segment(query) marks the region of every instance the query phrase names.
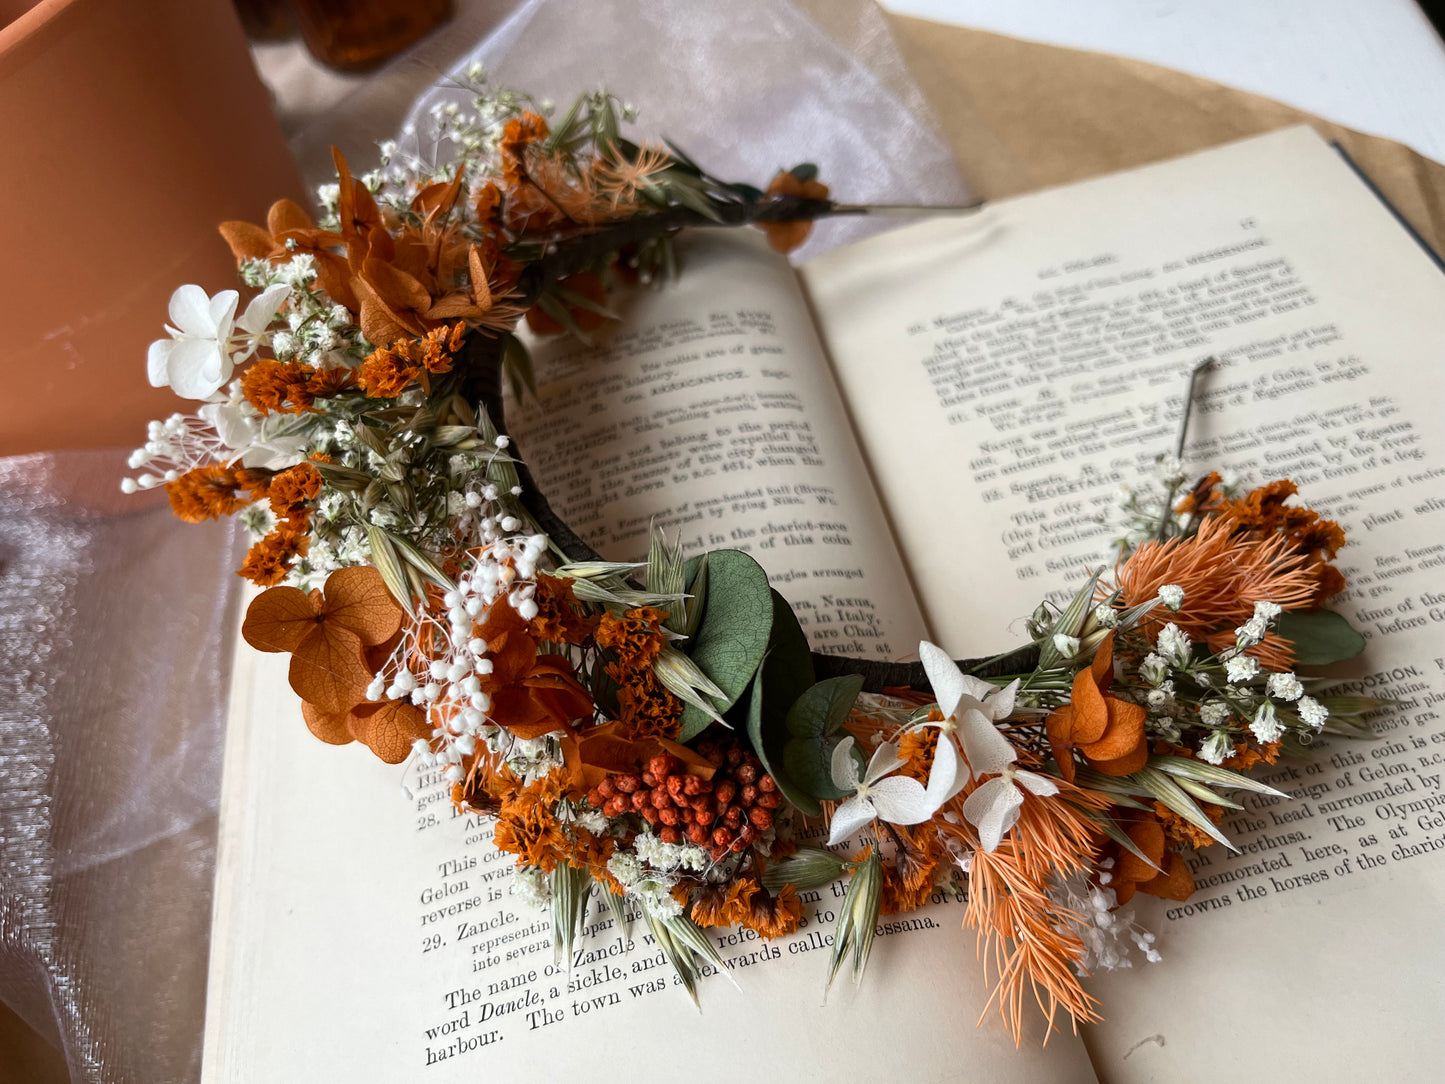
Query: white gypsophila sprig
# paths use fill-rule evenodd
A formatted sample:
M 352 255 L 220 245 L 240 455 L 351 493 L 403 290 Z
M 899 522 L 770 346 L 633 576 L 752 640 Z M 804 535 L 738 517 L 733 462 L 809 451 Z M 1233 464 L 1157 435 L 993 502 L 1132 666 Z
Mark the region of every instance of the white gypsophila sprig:
M 1157 963 L 1163 958 L 1154 946 L 1156 936 L 1138 924 L 1132 906 L 1118 906 L 1116 892 L 1110 885 L 1114 861 L 1106 858 L 1099 866 L 1098 884 L 1092 883 L 1087 870 L 1077 871 L 1066 878 L 1056 878 L 1049 888 L 1049 897 L 1071 916 L 1069 926 L 1082 943 L 1082 952 L 1075 965 L 1079 975 L 1086 976 L 1099 970 L 1116 970 L 1133 967 L 1133 954 L 1137 951 L 1149 963 Z
M 1295 710 L 1304 724 L 1318 730 L 1324 726 L 1329 716 L 1329 711 L 1316 699 L 1307 695 L 1302 695 L 1295 703 Z
M 1218 766 L 1225 760 L 1234 755 L 1234 744 L 1229 733 L 1224 730 L 1215 730 L 1199 745 L 1199 758 L 1212 765 Z
M 1293 672 L 1270 673 L 1266 683 L 1266 689 L 1269 696 L 1282 701 L 1291 702 L 1298 700 L 1304 693 L 1303 685 Z
M 1173 622 L 1169 622 L 1160 629 L 1156 639 L 1156 654 L 1172 667 L 1185 667 L 1189 665 L 1192 657 L 1192 643 L 1190 637 Z

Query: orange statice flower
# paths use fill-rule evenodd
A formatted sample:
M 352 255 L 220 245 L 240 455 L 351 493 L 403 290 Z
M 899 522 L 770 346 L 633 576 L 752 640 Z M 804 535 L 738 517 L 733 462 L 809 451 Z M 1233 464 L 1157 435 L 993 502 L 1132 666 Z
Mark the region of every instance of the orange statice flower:
M 166 483 L 165 488 L 174 514 L 185 522 L 196 523 L 229 515 L 265 495 L 267 477 L 264 473 L 231 468 L 218 463 L 195 468 Z
M 283 520 L 261 539 L 251 546 L 237 574 L 259 586 L 270 587 L 280 583 L 288 573 L 295 558 L 308 554 L 310 539 L 304 522 L 299 526 L 291 521 Z
M 314 398 L 309 386 L 316 372 L 313 367 L 297 362 L 283 362 L 272 359 L 259 359 L 248 368 L 241 378 L 242 394 L 263 415 L 278 412 L 300 414 L 310 410 Z
M 423 373 L 442 374 L 452 371 L 455 354 L 465 342 L 465 323 L 457 322 L 449 326 L 434 328 L 418 338 L 397 340 L 389 346 L 376 349 L 365 359 L 357 374 L 357 384 L 370 398 L 396 398 L 414 382 L 426 382 Z
M 747 884 L 753 890 L 748 893 L 746 911 L 741 920 L 742 925 L 752 930 L 765 940 L 769 940 L 792 933 L 799 928 L 802 911 L 802 905 L 794 885 L 787 884 L 775 895 L 771 893 L 758 882 L 749 877 Z
M 1305 559 L 1305 567 L 1316 577 L 1316 589 L 1312 607 L 1317 607 L 1345 587 L 1344 576 L 1331 563 L 1346 540 L 1343 528 L 1336 522 L 1325 518 L 1311 508 L 1286 504 L 1299 490 L 1291 480 L 1281 479 L 1257 488 L 1238 500 L 1224 502 L 1219 509 L 1219 515 L 1235 524 L 1237 532 L 1258 540 L 1275 535 L 1286 538 L 1290 550 Z
M 302 462 L 273 476 L 270 481 L 268 493 L 272 510 L 279 518 L 295 522 L 308 518 L 311 503 L 320 495 L 323 482 L 320 471 L 310 462 Z
M 1100 644 L 1090 668 L 1079 671 L 1074 680 L 1070 703 L 1053 711 L 1046 720 L 1046 734 L 1063 778 L 1072 783 L 1077 772 L 1072 751 L 1077 750 L 1091 766 L 1108 775 L 1126 775 L 1143 768 L 1148 758 L 1144 726 L 1147 713 L 1142 706 L 1106 695 L 1113 680 L 1113 636 L 1111 632 Z

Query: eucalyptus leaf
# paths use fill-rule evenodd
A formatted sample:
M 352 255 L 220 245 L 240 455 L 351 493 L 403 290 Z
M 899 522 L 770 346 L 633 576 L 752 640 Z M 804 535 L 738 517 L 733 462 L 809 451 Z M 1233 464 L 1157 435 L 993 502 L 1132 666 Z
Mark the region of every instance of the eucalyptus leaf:
M 708 597 L 696 634 L 685 649 L 690 658 L 726 695 L 715 705 L 718 712 L 727 711 L 747 690 L 767 650 L 772 628 L 773 606 L 766 574 L 753 558 L 737 550 L 718 550 L 708 555 Z M 684 710 L 679 741 L 685 741 L 704 730 L 709 721 L 707 714 L 692 704 Z M 697 561 L 692 561 L 687 568 L 688 579 L 694 578 Z
M 806 791 L 794 783 L 789 775 L 783 758 L 775 754 L 763 740 L 765 687 L 764 673 L 760 667 L 753 682 L 747 717 L 747 731 L 754 748 L 763 764 L 764 769 L 772 776 L 782 796 L 807 816 L 820 816 L 822 807 Z
M 1357 657 L 1366 647 L 1365 638 L 1339 613 L 1328 609 L 1302 612 L 1285 612 L 1276 620 L 1275 631 L 1294 646 L 1297 664 L 1314 666 L 1325 665 Z
M 796 700 L 788 712 L 786 728 L 791 736 L 783 748 L 783 768 L 795 785 L 817 799 L 842 800 L 850 793 L 839 789 L 832 780 L 831 761 L 835 746 L 846 736 L 842 727 L 862 688 L 862 675 L 843 675 L 817 683 Z M 863 766 L 862 754 L 855 745 L 853 752 L 861 773 Z

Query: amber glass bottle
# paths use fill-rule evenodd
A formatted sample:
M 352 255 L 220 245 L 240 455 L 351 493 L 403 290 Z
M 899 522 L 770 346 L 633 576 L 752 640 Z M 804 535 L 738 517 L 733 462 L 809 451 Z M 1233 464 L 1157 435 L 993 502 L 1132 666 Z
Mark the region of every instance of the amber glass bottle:
M 292 16 L 310 52 L 324 64 L 343 71 L 363 71 L 376 66 L 408 46 L 450 17 L 453 11 L 453 0 L 287 0 Z

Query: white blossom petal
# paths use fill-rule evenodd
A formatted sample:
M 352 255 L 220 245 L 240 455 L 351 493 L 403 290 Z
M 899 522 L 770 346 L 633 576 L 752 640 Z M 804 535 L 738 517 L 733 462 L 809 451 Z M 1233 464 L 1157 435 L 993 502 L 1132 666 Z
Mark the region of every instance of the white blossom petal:
M 870 760 L 863 781 L 863 785 L 870 785 L 903 765 L 906 761 L 898 755 L 898 746 L 892 743 L 885 742 L 879 745 Z
M 1017 783 L 1038 797 L 1049 797 L 1059 793 L 1059 788 L 1055 780 L 1040 774 L 1021 770 L 1014 773 L 1014 778 Z
M 201 287 L 193 284 L 179 286 L 171 296 L 168 309 L 170 321 L 183 336 L 200 337 L 215 337 L 216 323 L 211 316 L 211 300 Z M 228 291 L 233 297 L 237 296 L 235 291 Z M 224 294 L 216 296 L 221 298 Z
M 167 358 L 168 382 L 178 395 L 192 399 L 206 399 L 218 390 L 230 376 L 232 366 L 214 340 L 184 339 L 175 343 Z
M 851 754 L 855 739 L 848 735 L 835 746 L 831 756 L 830 772 L 834 785 L 841 790 L 853 792 L 859 788 L 861 781 L 855 761 Z
M 291 294 L 291 287 L 285 283 L 278 283 L 269 287 L 251 301 L 241 319 L 236 322 L 239 327 L 255 336 L 265 331 L 272 321 L 280 307 L 284 304 Z
M 869 797 L 879 816 L 894 824 L 908 825 L 920 823 L 929 819 L 938 807 L 921 783 L 907 776 L 893 776 L 881 780 L 870 788 Z
M 936 809 L 956 794 L 961 787 L 966 777 L 959 771 L 960 764 L 956 745 L 949 734 L 941 733 L 939 735 L 927 786 L 927 791 Z
M 1013 746 L 984 713 L 976 710 L 967 710 L 960 722 L 960 735 L 964 754 L 974 775 L 979 776 L 1002 772 L 1017 760 L 1017 753 Z
M 949 655 L 938 646 L 923 640 L 919 646 L 919 655 L 940 709 L 947 718 L 954 714 L 960 699 L 966 691 L 962 673 Z
M 873 804 L 869 799 L 855 796 L 839 805 L 832 818 L 828 846 L 836 846 L 848 839 L 876 817 L 877 812 Z
M 983 784 L 966 799 L 963 808 L 964 817 L 978 829 L 981 847 L 988 852 L 994 851 L 1003 837 L 1017 822 L 1024 794 L 1005 776 L 1000 776 Z
M 170 339 L 161 339 L 151 343 L 148 350 L 147 359 L 147 371 L 149 383 L 154 387 L 162 387 L 168 385 L 168 358 L 175 345 L 175 341 Z
M 993 720 L 1001 720 L 1006 718 L 1014 712 L 1017 694 L 1022 679 L 1016 679 L 1007 686 L 994 692 L 987 700 L 985 713 Z
M 239 301 L 239 293 L 235 290 L 224 290 L 210 299 L 208 310 L 210 322 L 210 329 L 209 333 L 220 339 L 229 336 Z

